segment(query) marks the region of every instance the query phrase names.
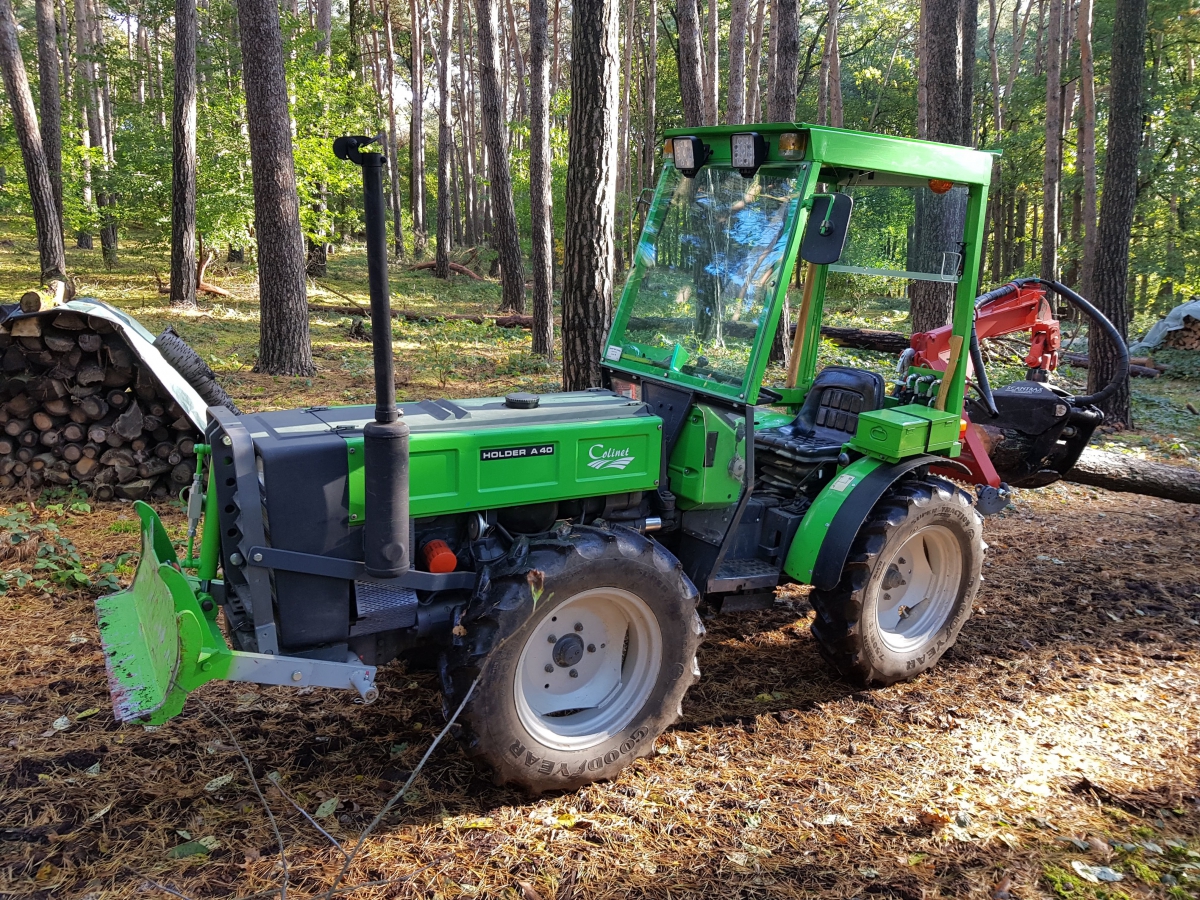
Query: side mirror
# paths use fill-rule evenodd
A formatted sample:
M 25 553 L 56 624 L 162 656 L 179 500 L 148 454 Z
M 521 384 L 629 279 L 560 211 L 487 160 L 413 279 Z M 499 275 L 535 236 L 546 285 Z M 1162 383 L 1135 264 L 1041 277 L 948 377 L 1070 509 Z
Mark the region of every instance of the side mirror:
M 835 264 L 841 256 L 845 246 L 853 205 L 853 198 L 847 194 L 823 194 L 814 196 L 806 230 L 799 255 L 807 262 L 817 265 Z

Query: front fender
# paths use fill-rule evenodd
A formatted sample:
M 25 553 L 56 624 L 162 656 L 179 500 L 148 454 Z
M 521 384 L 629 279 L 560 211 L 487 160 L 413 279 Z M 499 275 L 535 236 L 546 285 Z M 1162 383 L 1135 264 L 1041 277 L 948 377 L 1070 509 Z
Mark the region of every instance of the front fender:
M 923 466 L 947 463 L 943 457 L 920 455 L 893 464 L 871 457 L 860 458 L 843 469 L 830 481 L 813 502 L 796 533 L 784 563 L 784 571 L 791 577 L 824 590 L 832 590 L 838 583 L 854 540 L 871 511 L 891 485 L 908 473 Z

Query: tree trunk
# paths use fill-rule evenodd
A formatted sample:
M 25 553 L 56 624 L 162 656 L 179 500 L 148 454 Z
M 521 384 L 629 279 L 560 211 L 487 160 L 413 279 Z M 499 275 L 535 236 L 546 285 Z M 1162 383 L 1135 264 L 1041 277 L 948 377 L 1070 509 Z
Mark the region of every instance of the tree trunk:
M 960 7 L 960 20 L 959 27 L 961 43 L 961 56 L 960 77 L 961 99 L 960 109 L 961 125 L 959 143 L 972 148 L 975 145 L 973 123 L 974 80 L 978 23 L 978 0 L 962 0 Z
M 1065 476 L 1066 481 L 1117 491 L 1152 496 L 1179 502 L 1200 503 L 1200 472 L 1188 466 L 1161 464 L 1122 454 L 1086 448 L 1076 464 Z
M 62 161 L 62 127 L 59 58 L 55 17 L 54 0 L 36 0 L 39 82 L 40 130 L 44 152 L 49 172 L 60 233 L 63 229 Z
M 778 25 L 778 32 L 772 30 L 771 41 L 775 48 L 775 78 L 768 86 L 768 121 L 773 122 L 790 122 L 795 119 L 798 87 L 799 27 L 798 0 L 776 0 L 778 15 L 772 25 Z
M 198 26 L 195 0 L 175 0 L 174 95 L 172 115 L 171 293 L 170 305 L 182 307 L 195 307 L 197 302 L 196 255 L 196 189 L 197 165 L 196 46 Z
M 708 0 L 708 23 L 706 52 L 704 70 L 704 91 L 705 125 L 712 126 L 718 124 L 718 110 L 720 71 L 719 64 L 719 23 L 718 0 Z
M 438 62 L 439 100 L 437 242 L 434 272 L 436 277 L 449 278 L 449 253 L 452 240 L 453 218 L 451 202 L 453 172 L 452 161 L 454 146 L 450 99 L 450 66 L 451 30 L 453 23 L 453 0 L 442 0 L 440 44 Z
M 619 153 L 617 190 L 619 194 L 627 192 L 630 184 L 631 176 L 629 161 L 630 143 L 629 139 L 631 114 L 630 103 L 632 84 L 632 56 L 636 11 L 636 0 L 629 0 L 624 28 L 624 54 L 621 80 L 620 125 L 618 136 L 618 149 Z M 633 215 L 632 205 L 627 213 Z
M 533 315 L 532 352 L 548 359 L 553 357 L 553 279 L 552 182 L 550 140 L 550 78 L 547 0 L 530 0 L 530 76 L 531 86 L 530 158 L 531 258 L 533 273 Z
M 701 61 L 702 48 L 701 44 L 698 0 L 677 0 L 676 16 L 679 36 L 677 59 L 679 73 L 680 93 L 686 127 L 701 127 L 704 123 L 704 102 L 702 86 Z
M 561 0 L 555 0 L 553 24 L 553 67 L 551 75 L 551 97 L 560 88 L 560 32 Z
M 1043 185 L 1042 242 L 1040 275 L 1043 279 L 1057 279 L 1058 261 L 1057 256 L 1060 208 L 1060 188 L 1062 161 L 1062 95 L 1061 48 L 1064 13 L 1064 0 L 1050 0 L 1046 53 L 1046 83 L 1045 142 Z
M 476 0 L 481 113 L 488 160 L 495 243 L 499 254 L 503 298 L 501 308 L 510 312 L 525 313 L 525 291 L 518 228 L 514 205 L 505 133 L 506 118 L 501 91 L 500 77 L 498 0 Z
M 840 55 L 838 47 L 838 28 L 839 0 L 828 0 L 825 43 L 822 56 L 819 80 L 818 115 L 818 123 L 840 128 L 843 124 L 843 107 L 840 82 Z
M 18 42 L 17 26 L 10 0 L 0 0 L 0 65 L 26 172 L 26 178 L 34 215 L 42 281 L 65 277 L 65 253 L 49 168 L 45 154 L 32 96 Z
M 1083 247 L 1079 291 L 1087 299 L 1093 294 L 1093 275 L 1096 259 L 1097 174 L 1096 168 L 1095 121 L 1095 78 L 1092 42 L 1093 18 L 1093 0 L 1080 0 L 1077 25 L 1080 42 L 1080 98 L 1082 107 L 1078 131 L 1076 174 L 1082 177 L 1082 212 Z
M 318 54 L 330 55 L 331 51 L 332 25 L 332 5 L 331 0 L 316 0 L 316 28 L 318 32 L 318 38 L 315 49 Z
M 515 12 L 512 0 L 506 0 L 507 17 L 509 40 L 515 65 L 517 106 L 516 111 L 516 119 L 521 122 L 526 119 L 528 112 L 527 96 L 525 83 L 526 79 L 525 60 L 521 49 Z
M 1142 143 L 1143 125 L 1142 117 L 1147 11 L 1147 0 L 1117 0 L 1113 21 L 1111 86 L 1105 166 L 1105 190 L 1100 209 L 1095 266 L 1093 275 L 1094 303 L 1114 324 L 1123 337 L 1127 334 L 1129 245 L 1137 194 L 1138 154 Z M 1089 369 L 1089 391 L 1108 383 L 1116 370 L 1117 347 L 1101 333 L 1091 335 L 1090 355 L 1094 364 Z M 1131 425 L 1129 388 L 1127 379 L 1117 392 L 1101 404 L 1108 420 L 1119 425 Z
M 563 389 L 578 390 L 599 385 L 602 344 L 611 318 L 614 283 L 616 131 L 618 24 L 616 0 L 577 0 L 573 5 L 571 80 L 573 98 L 569 123 L 569 163 L 566 198 L 565 262 L 563 280 Z
M 463 138 L 460 168 L 463 180 L 464 193 L 465 243 L 473 247 L 478 242 L 478 216 L 475 178 L 474 127 L 474 92 L 470 84 L 470 65 L 466 51 L 466 20 L 469 15 L 468 5 L 464 3 L 459 7 L 458 22 L 458 55 L 459 59 L 458 98 L 461 129 Z
M 750 67 L 746 87 L 746 94 L 744 113 L 748 122 L 757 123 L 761 121 L 761 91 L 760 87 L 761 59 L 766 10 L 765 0 L 757 0 L 753 39 L 750 55 Z
M 395 45 L 390 0 L 383 0 L 383 6 L 386 52 L 385 70 L 387 83 L 386 87 L 389 137 L 387 149 L 392 203 L 393 233 L 393 253 L 397 261 L 404 258 L 404 243 L 400 191 L 398 152 L 398 133 L 394 85 L 395 79 L 394 59 L 395 55 Z
M 731 0 L 730 34 L 728 47 L 729 55 L 729 77 L 725 120 L 727 124 L 743 124 L 746 120 L 745 98 L 746 94 L 745 50 L 747 23 L 747 12 L 748 0 Z
M 652 186 L 655 182 L 655 162 L 659 158 L 658 149 L 656 95 L 657 91 L 658 41 L 658 0 L 650 0 L 649 37 L 647 52 L 646 92 L 644 110 L 645 115 L 643 165 L 646 173 L 645 183 Z
M 300 224 L 279 13 L 274 0 L 238 0 L 242 47 L 242 60 L 255 206 L 255 234 L 258 252 L 261 318 L 259 355 L 254 371 L 266 374 L 309 375 L 314 373 L 307 314 L 304 242 Z
M 425 173 L 423 102 L 424 97 L 423 44 L 423 29 L 417 0 L 410 0 L 410 62 L 412 97 L 410 120 L 410 206 L 414 239 L 414 256 L 419 259 L 423 257 L 427 246 L 427 231 L 424 177 Z
M 926 105 L 924 138 L 945 143 L 958 143 L 962 138 L 962 45 L 958 27 L 945 27 L 946 23 L 961 23 L 960 0 L 924 0 L 924 55 L 919 63 L 924 74 Z M 912 328 L 914 332 L 928 331 L 946 324 L 952 311 L 954 286 L 932 281 L 914 281 L 910 286 Z M 922 191 L 918 194 L 917 220 L 920 224 L 915 237 L 921 247 L 945 247 L 954 241 L 948 217 L 950 204 L 937 202 L 934 196 Z

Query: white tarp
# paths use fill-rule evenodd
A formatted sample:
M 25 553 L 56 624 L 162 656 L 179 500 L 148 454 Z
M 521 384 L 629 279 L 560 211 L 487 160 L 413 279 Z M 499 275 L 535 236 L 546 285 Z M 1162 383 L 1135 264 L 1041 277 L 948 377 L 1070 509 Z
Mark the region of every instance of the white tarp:
M 1190 318 L 1200 321 L 1200 299 L 1194 299 L 1172 309 L 1167 316 L 1152 326 L 1141 340 L 1129 347 L 1130 351 L 1134 353 L 1141 351 L 1151 350 L 1158 347 L 1169 332 L 1180 330 L 1185 327 L 1185 319 Z
M 45 317 L 51 319 L 59 312 L 70 311 L 107 320 L 115 326 L 141 364 L 149 368 L 159 383 L 179 404 L 199 431 L 203 433 L 207 423 L 207 405 L 197 392 L 162 356 L 154 344 L 154 336 L 138 322 L 124 312 L 97 300 L 84 298 L 77 298 L 52 309 L 28 314 L 17 313 L 5 321 L 14 321 L 21 318 Z

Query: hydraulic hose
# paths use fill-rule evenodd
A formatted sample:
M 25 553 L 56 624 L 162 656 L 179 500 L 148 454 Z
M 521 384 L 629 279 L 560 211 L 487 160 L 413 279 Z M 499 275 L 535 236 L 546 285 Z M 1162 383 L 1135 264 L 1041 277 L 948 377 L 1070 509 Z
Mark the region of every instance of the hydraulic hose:
M 1016 279 L 1013 284 L 1019 286 L 1033 283 L 1040 284 L 1052 290 L 1086 315 L 1106 333 L 1118 351 L 1118 362 L 1116 370 L 1107 384 L 1095 393 L 1074 398 L 1074 403 L 1078 406 L 1096 405 L 1111 396 L 1129 376 L 1130 358 L 1126 342 L 1112 322 L 1092 304 L 1074 291 L 1059 282 L 1038 278 Z
M 993 418 L 999 416 L 982 356 L 980 344 L 975 326 L 972 324 L 969 347 L 970 357 L 975 374 L 977 387 L 988 411 Z

